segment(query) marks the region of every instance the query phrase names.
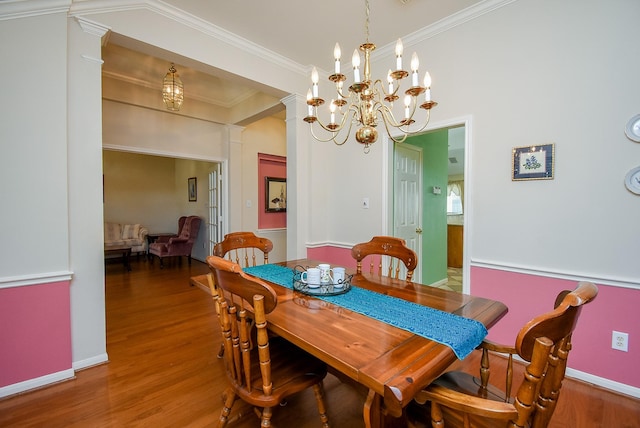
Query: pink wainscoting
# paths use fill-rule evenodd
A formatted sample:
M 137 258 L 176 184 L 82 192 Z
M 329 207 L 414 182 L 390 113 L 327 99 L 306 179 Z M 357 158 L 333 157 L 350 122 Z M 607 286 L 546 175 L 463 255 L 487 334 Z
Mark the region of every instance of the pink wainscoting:
M 0 387 L 6 386 L 71 369 L 72 365 L 69 282 L 60 282 L 0 289 Z
M 355 272 L 356 262 L 352 257 L 350 248 L 343 248 L 332 246 L 323 246 L 325 247 L 309 248 L 307 250 L 307 258 L 320 261 L 326 262 L 336 266 L 343 266 L 349 269 L 353 269 Z
M 351 255 L 351 249 L 331 246 L 324 246 L 326 247 L 310 248 L 307 249 L 308 258 L 329 263 L 335 266 L 343 266 L 354 271 L 355 273 L 356 265 L 356 260 Z M 362 262 L 363 266 L 363 271 L 369 272 L 371 260 L 373 257 L 374 266 L 378 266 L 380 262 L 380 257 L 376 255 L 372 255 L 364 258 Z
M 583 308 L 573 339 L 573 348 L 568 361 L 569 368 L 634 387 L 640 387 L 640 372 L 637 368 L 637 363 L 640 359 L 640 290 L 596 284 L 599 290 L 596 299 Z M 514 343 L 518 329 L 535 316 L 553 308 L 555 297 L 562 290 L 575 288 L 577 281 L 551 278 L 477 267 L 471 267 L 471 291 L 473 295 L 485 297 L 503 302 L 509 309 L 508 314 L 489 330 L 489 338 L 502 343 Z M 611 349 L 612 330 L 629 333 L 629 353 Z

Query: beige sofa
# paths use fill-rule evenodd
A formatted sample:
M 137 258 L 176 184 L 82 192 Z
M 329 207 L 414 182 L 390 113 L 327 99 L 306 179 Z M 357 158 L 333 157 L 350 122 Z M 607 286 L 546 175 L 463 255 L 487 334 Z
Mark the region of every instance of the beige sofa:
M 104 242 L 105 248 L 120 246 L 131 246 L 131 252 L 134 253 L 147 252 L 147 239 L 148 229 L 139 224 L 124 224 L 108 222 L 105 222 L 104 227 Z

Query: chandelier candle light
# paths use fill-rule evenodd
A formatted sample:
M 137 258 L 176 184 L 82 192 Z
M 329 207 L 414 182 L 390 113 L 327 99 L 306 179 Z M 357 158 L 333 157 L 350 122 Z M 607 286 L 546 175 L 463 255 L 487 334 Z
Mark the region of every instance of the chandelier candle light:
M 378 134 L 376 127 L 381 118 L 390 139 L 399 143 L 404 141 L 409 136 L 423 131 L 429 122 L 431 108 L 438 104 L 431 99 L 431 78 L 428 72 L 424 76 L 422 87 L 419 83 L 419 60 L 417 54 L 413 53 L 411 61 L 411 87 L 405 90 L 404 105 L 404 119 L 397 121 L 392 112 L 394 101 L 399 100 L 400 80 L 409 76 L 409 72 L 402 69 L 402 60 L 403 48 L 402 41 L 398 39 L 395 50 L 396 58 L 394 71 L 389 70 L 386 79 L 388 86 L 386 91 L 381 79 L 373 81 L 371 77 L 370 60 L 371 53 L 376 48 L 375 44 L 369 42 L 369 2 L 366 0 L 366 42 L 358 47 L 364 54 L 364 62 L 362 76 L 360 71 L 361 59 L 358 49 L 354 50 L 352 61 L 354 82 L 348 88 L 348 93 L 344 94 L 343 87 L 346 77 L 340 69 L 341 50 L 339 44 L 335 44 L 334 53 L 335 62 L 334 71 L 328 79 L 336 85 L 336 96 L 329 105 L 330 115 L 329 123 L 323 123 L 318 116 L 318 106 L 324 105 L 324 99 L 320 98 L 318 92 L 318 72 L 314 66 L 311 75 L 312 85 L 307 94 L 308 115 L 303 120 L 310 124 L 311 133 L 317 141 L 332 141 L 338 145 L 344 144 L 351 133 L 351 128 L 355 124 L 358 128 L 354 136 L 358 142 L 364 145 L 364 152 L 368 153 L 371 145 L 377 140 Z M 425 123 L 418 129 L 411 129 L 411 125 L 416 122 L 414 118 L 418 106 L 426 111 Z M 312 125 L 317 122 L 321 128 L 330 133 L 329 137 L 325 139 L 317 137 Z M 424 97 L 421 103 L 418 97 L 424 93 Z M 336 120 L 336 112 L 340 116 L 339 124 Z M 393 136 L 396 131 L 400 131 L 401 136 Z M 346 135 L 340 132 L 346 128 Z M 345 138 L 337 138 L 343 134 Z

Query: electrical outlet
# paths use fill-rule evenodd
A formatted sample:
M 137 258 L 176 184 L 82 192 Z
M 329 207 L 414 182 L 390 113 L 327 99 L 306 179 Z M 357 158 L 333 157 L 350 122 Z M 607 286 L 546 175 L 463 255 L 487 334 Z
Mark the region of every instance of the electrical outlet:
M 612 334 L 612 349 L 620 350 L 621 351 L 628 352 L 628 333 L 613 331 Z

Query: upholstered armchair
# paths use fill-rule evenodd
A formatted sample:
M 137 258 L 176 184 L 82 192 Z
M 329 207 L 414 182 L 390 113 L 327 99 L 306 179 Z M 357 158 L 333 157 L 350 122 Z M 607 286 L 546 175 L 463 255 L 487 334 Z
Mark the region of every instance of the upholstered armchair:
M 149 245 L 149 252 L 151 256 L 156 255 L 160 260 L 160 265 L 163 269 L 163 259 L 167 257 L 177 257 L 186 256 L 190 265 L 191 263 L 191 253 L 193 245 L 197 237 L 201 221 L 200 217 L 194 216 L 189 216 L 179 218 L 179 227 L 177 235 L 164 237 Z M 153 261 L 153 256 L 151 260 Z

